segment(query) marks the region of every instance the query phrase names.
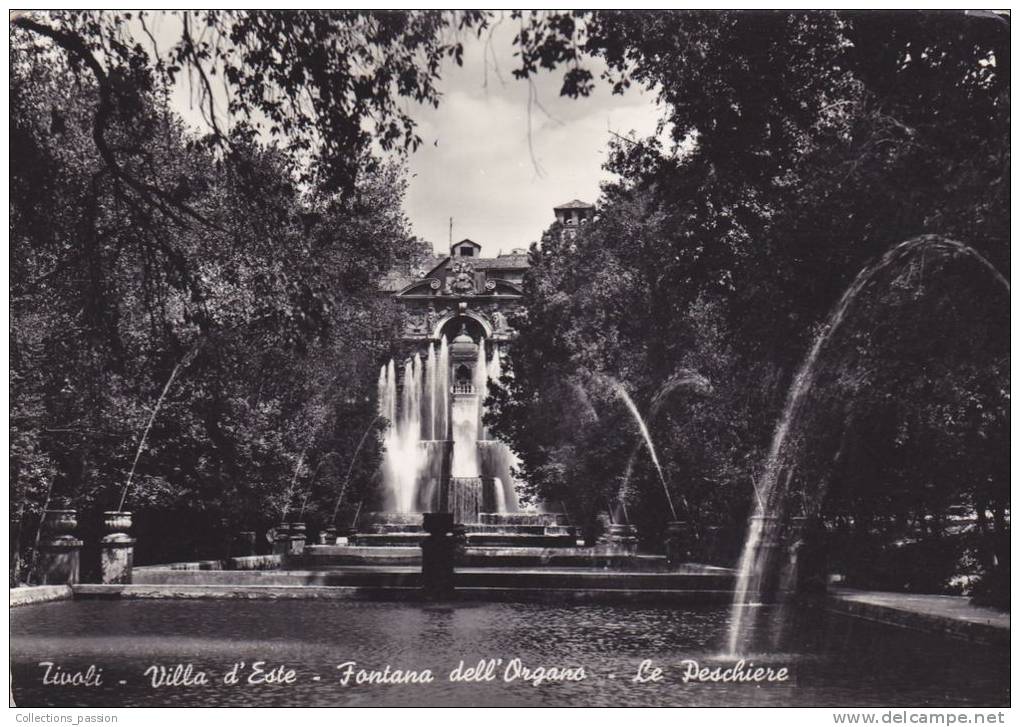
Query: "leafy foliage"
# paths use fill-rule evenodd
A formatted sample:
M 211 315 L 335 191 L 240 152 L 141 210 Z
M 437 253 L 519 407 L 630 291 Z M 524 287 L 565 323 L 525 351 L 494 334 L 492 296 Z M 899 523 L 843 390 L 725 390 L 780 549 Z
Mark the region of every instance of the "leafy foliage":
M 351 499 L 370 487 L 377 451 L 352 456 L 375 410 L 367 400 L 378 359 L 394 344 L 398 316 L 373 295 L 378 273 L 421 254 L 400 213 L 400 171 L 380 164 L 374 150 L 419 144 L 404 99 L 435 105 L 441 60 L 461 61 L 460 34 L 489 27 L 485 13 L 352 13 L 176 12 L 171 45 L 159 47 L 147 14 L 113 12 L 19 15 L 12 23 L 11 297 L 12 499 L 18 543 L 31 542 L 30 516 L 51 498 L 67 497 L 83 508 L 115 503 L 153 407 L 176 370 L 134 476 L 133 502 L 210 523 L 224 516 L 248 528 L 296 508 L 325 518 L 353 460 Z M 791 378 L 827 313 L 860 268 L 895 243 L 928 232 L 960 239 L 1004 271 L 1009 262 L 1009 21 L 988 13 L 517 12 L 518 79 L 559 68 L 566 96 L 586 96 L 598 81 L 621 91 L 636 82 L 655 89 L 666 109 L 659 137 L 613 144 L 597 222 L 569 241 L 555 225 L 532 250 L 527 307 L 502 385 L 493 389 L 493 421 L 520 453 L 534 496 L 561 503 L 594 534 L 596 516 L 623 493 L 628 512 L 652 541 L 669 516 L 664 494 L 618 394 L 624 387 L 647 415 L 672 499 L 700 524 L 742 524 Z M 948 587 L 938 568 L 927 584 L 907 578 L 919 557 L 974 564 L 992 586 L 1008 582 L 1008 343 L 1002 293 L 967 259 L 925 258 L 892 271 L 862 296 L 820 363 L 820 380 L 791 441 L 797 492 L 822 497 L 837 560 L 852 577 L 923 589 Z M 197 139 L 167 110 L 170 83 L 190 77 L 210 129 Z M 708 379 L 712 389 L 676 385 L 687 371 Z M 962 507 L 978 515 L 972 528 L 953 514 Z
M 1002 18 L 954 13 L 792 13 L 704 12 L 636 13 L 520 13 L 521 77 L 566 64 L 563 94 L 586 96 L 595 80 L 576 71 L 595 57 L 605 64 L 603 78 L 619 90 L 636 81 L 656 89 L 666 109 L 659 138 L 617 140 L 607 167 L 617 180 L 604 185 L 597 222 L 569 241 L 554 226 L 532 250 L 527 316 L 511 357 L 515 375 L 495 397 L 497 420 L 521 451 L 527 476 L 539 494 L 570 503 L 580 488 L 598 492 L 603 504 L 625 491 L 630 515 L 654 537 L 669 516 L 657 477 L 641 451 L 624 491 L 628 458 L 612 455 L 621 438 L 639 444 L 606 380 L 621 382 L 648 415 L 657 392 L 679 370 L 696 370 L 713 384 L 710 395 L 680 388 L 649 423 L 675 500 L 687 499 L 691 514 L 704 523 L 740 523 L 748 509 L 791 378 L 828 312 L 861 267 L 897 242 L 932 231 L 964 241 L 1002 270 L 1008 268 L 1009 66 L 1008 25 Z M 1009 564 L 1001 536 L 1008 529 L 1008 298 L 982 267 L 961 259 L 917 259 L 866 290 L 824 356 L 820 382 L 793 439 L 795 490 L 809 498 L 827 492 L 825 516 L 838 531 L 846 525 L 872 544 L 956 537 L 961 529 L 945 518 L 953 506 L 976 511 L 982 564 Z M 549 417 L 543 402 L 568 399 L 558 388 L 578 383 L 594 406 L 582 428 Z M 844 568 L 863 579 L 875 568 L 868 551 L 839 546 Z M 588 472 L 582 463 L 589 458 L 601 464 Z M 923 588 L 946 588 L 945 579 Z
M 146 95 L 132 118 L 110 124 L 106 137 L 119 149 L 137 150 L 121 156 L 155 188 L 167 190 L 210 224 L 175 225 L 172 215 L 143 202 L 115 178 L 92 141 L 95 82 L 72 71 L 46 48 L 28 45 L 19 49 L 12 77 L 12 429 L 12 511 L 20 544 L 29 548 L 38 514 L 50 496 L 90 513 L 115 508 L 125 494 L 128 508 L 178 531 L 172 536 L 155 532 L 144 548 L 178 546 L 178 552 L 140 550 L 139 559 L 179 556 L 190 548 L 187 538 L 262 527 L 305 504 L 309 516 L 328 521 L 350 468 L 344 501 L 355 502 L 371 487 L 377 455 L 374 437 L 350 466 L 358 440 L 374 419 L 373 387 L 377 360 L 392 347 L 400 321 L 392 305 L 378 299 L 376 280 L 393 265 L 421 252 L 421 243 L 410 237 L 402 211 L 402 170 L 391 166 L 363 170 L 351 195 L 340 196 L 301 186 L 287 155 L 244 136 L 232 137 L 229 152 L 221 155 L 183 129 L 158 91 Z M 313 484 L 309 479 L 327 452 L 345 465 L 322 468 Z M 186 534 L 180 531 L 183 517 L 197 524 Z
M 486 23 L 481 12 L 243 11 L 206 10 L 158 12 L 52 12 L 46 20 L 20 14 L 12 24 L 22 31 L 52 40 L 67 52 L 73 64 L 89 69 L 97 81 L 100 103 L 95 117 L 94 136 L 105 161 L 134 189 L 161 203 L 171 203 L 166 190 L 124 168 L 115 149 L 105 141 L 106 127 L 114 116 L 127 118 L 139 108 L 139 89 L 171 86 L 186 76 L 210 129 L 211 141 L 229 147 L 238 128 L 265 135 L 282 145 L 305 179 L 329 191 L 351 192 L 373 141 L 387 151 L 399 145 L 416 149 L 421 141 L 402 99 L 437 105 L 440 97 L 436 84 L 443 59 L 461 63 L 463 50 L 458 33 Z M 153 31 L 174 40 L 161 46 Z

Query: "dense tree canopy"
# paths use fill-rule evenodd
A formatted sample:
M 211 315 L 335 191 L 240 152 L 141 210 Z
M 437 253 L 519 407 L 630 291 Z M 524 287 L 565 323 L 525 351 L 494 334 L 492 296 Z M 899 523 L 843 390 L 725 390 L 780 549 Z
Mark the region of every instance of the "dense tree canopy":
M 379 273 L 423 253 L 400 213 L 402 178 L 377 152 L 419 144 L 405 100 L 436 105 L 443 59 L 461 62 L 461 36 L 492 28 L 487 13 L 175 11 L 160 35 L 150 14 L 120 12 L 21 14 L 12 23 L 11 203 L 12 499 L 16 537 L 29 542 L 32 517 L 52 498 L 67 497 L 80 507 L 115 507 L 130 478 L 129 502 L 254 525 L 296 507 L 327 514 L 375 412 L 371 394 L 377 363 L 396 341 L 396 315 L 373 294 Z M 614 143 L 596 222 L 569 241 L 555 225 L 532 250 L 526 309 L 502 385 L 493 389 L 493 426 L 519 451 L 532 495 L 564 505 L 585 526 L 618 500 L 652 543 L 674 509 L 701 525 L 742 523 L 755 494 L 793 374 L 840 296 L 862 267 L 899 241 L 932 233 L 960 240 L 1004 272 L 1009 262 L 1009 21 L 991 13 L 515 12 L 518 79 L 551 70 L 563 73 L 563 94 L 584 98 L 596 83 L 652 87 L 665 107 L 661 135 Z M 1008 295 L 972 257 L 931 253 L 888 269 L 860 294 L 818 361 L 816 386 L 792 429 L 785 463 L 798 496 L 820 500 L 829 529 L 843 533 L 844 570 L 864 570 L 863 548 L 919 543 L 953 561 L 942 573 L 959 573 L 966 558 L 1008 565 Z M 207 122 L 204 136 L 186 130 L 168 107 L 173 83 L 189 83 Z M 646 416 L 664 470 L 668 499 L 620 398 L 626 390 Z M 951 513 L 961 506 L 977 511 L 980 543 L 961 552 Z M 372 437 L 351 481 L 370 487 L 377 446 Z M 944 589 L 946 582 L 917 584 L 894 573 L 870 574 L 887 585 Z
M 105 163 L 136 191 L 165 202 L 165 191 L 124 166 L 118 150 L 105 137 L 112 118 L 132 110 L 139 88 L 159 84 L 167 88 L 184 77 L 190 83 L 215 145 L 231 146 L 233 126 L 243 126 L 277 139 L 307 180 L 313 180 L 326 189 L 351 191 L 365 160 L 361 155 L 374 141 L 386 150 L 398 145 L 413 149 L 421 142 L 402 99 L 437 105 L 440 95 L 436 87 L 442 61 L 448 57 L 460 62 L 463 50 L 456 31 L 483 24 L 481 13 L 318 11 L 212 11 L 54 12 L 42 19 L 20 13 L 12 23 L 26 34 L 47 38 L 66 51 L 72 63 L 95 77 L 99 103 L 91 131 Z M 153 33 L 162 30 L 173 40 L 161 46 Z
M 625 490 L 632 515 L 652 534 L 671 516 L 655 473 L 642 453 L 633 471 L 618 454 L 620 439 L 639 440 L 614 388 L 619 381 L 648 413 L 659 389 L 680 371 L 695 370 L 711 382 L 712 392 L 681 386 L 649 423 L 676 502 L 687 498 L 690 516 L 707 523 L 744 520 L 794 373 L 838 298 L 861 268 L 897 242 L 932 232 L 970 244 L 1001 271 L 1008 270 L 1009 74 L 1008 25 L 1001 17 L 930 13 L 596 12 L 525 16 L 521 33 L 524 76 L 545 67 L 570 64 L 562 92 L 583 97 L 596 81 L 584 66 L 593 56 L 606 62 L 605 77 L 620 88 L 635 80 L 657 89 L 666 108 L 665 137 L 616 141 L 608 168 L 617 180 L 604 186 L 597 222 L 567 241 L 555 225 L 532 251 L 527 317 L 511 357 L 514 375 L 494 396 L 498 420 L 523 455 L 525 476 L 539 495 L 571 504 L 577 517 L 588 518 Z M 825 514 L 879 542 L 946 532 L 946 509 L 964 504 L 995 513 L 1002 533 L 1008 504 L 1008 292 L 973 258 L 932 253 L 890 270 L 864 290 L 819 361 L 818 381 L 785 452 L 796 494 L 829 493 Z M 575 401 L 563 416 L 588 411 L 583 428 L 548 419 L 548 400 Z
M 374 422 L 375 406 L 370 397 L 379 358 L 394 346 L 400 315 L 378 299 L 378 276 L 423 249 L 410 235 L 401 209 L 403 186 L 400 169 L 385 165 L 363 170 L 351 195 L 339 196 L 305 186 L 287 156 L 238 133 L 223 155 L 183 128 L 157 89 L 143 95 L 130 118 L 110 122 L 106 138 L 151 186 L 164 191 L 204 221 L 176 224 L 177 211 L 146 203 L 119 181 L 92 142 L 95 81 L 74 73 L 44 45 L 20 47 L 12 73 L 11 325 L 12 508 L 15 530 L 30 541 L 33 518 L 45 504 L 65 500 L 82 510 L 127 508 L 178 514 L 152 520 L 163 527 L 228 519 L 233 529 L 262 527 L 307 502 L 311 515 L 329 519 L 362 433 Z M 362 496 L 374 477 L 376 440 L 371 436 L 352 473 L 348 502 Z M 198 526 L 176 534 L 178 543 L 206 533 Z

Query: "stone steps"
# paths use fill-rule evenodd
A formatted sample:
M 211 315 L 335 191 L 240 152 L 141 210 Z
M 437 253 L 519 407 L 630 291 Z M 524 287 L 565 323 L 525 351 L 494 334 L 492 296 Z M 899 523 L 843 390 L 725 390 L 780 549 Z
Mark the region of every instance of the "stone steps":
M 521 512 L 516 513 L 479 513 L 479 523 L 484 524 L 526 525 L 533 524 L 540 524 L 549 526 L 556 525 L 569 525 L 564 515 L 555 513 Z
M 359 546 L 316 546 L 306 549 L 305 553 L 298 561 L 299 565 L 319 569 L 326 569 L 335 567 L 356 566 L 412 566 L 420 568 L 421 562 L 421 551 L 419 547 Z M 325 548 L 342 550 L 329 554 L 318 553 L 314 551 Z
M 454 580 L 456 588 L 493 589 L 538 589 L 546 591 L 621 590 L 682 591 L 733 591 L 734 573 L 716 569 L 708 570 L 692 567 L 684 571 L 659 573 L 643 572 L 555 569 L 483 569 L 461 568 L 455 573 Z M 421 588 L 421 573 L 417 568 L 409 567 L 384 568 L 360 567 L 321 571 L 225 571 L 149 570 L 135 574 L 134 585 L 200 586 L 285 586 L 392 588 Z
M 423 520 L 422 513 L 376 512 L 368 512 L 361 514 L 357 521 L 357 528 L 362 528 L 378 524 L 385 525 L 405 525 L 415 527 L 421 527 Z
M 480 524 L 469 524 L 464 526 L 467 533 L 472 534 L 501 535 L 506 534 L 572 536 L 572 530 L 569 526 L 557 525 L 533 524 Z M 424 535 L 424 530 L 420 524 L 416 525 L 393 523 L 381 523 L 363 526 L 362 532 L 366 534 L 415 533 L 420 537 Z
M 483 525 L 524 526 L 565 526 L 569 525 L 564 515 L 555 513 L 524 512 L 510 513 L 488 513 L 484 512 L 479 514 L 479 524 Z M 421 528 L 423 517 L 421 513 L 377 512 L 368 512 L 363 514 L 358 518 L 357 525 L 358 529 L 367 529 L 374 525 L 403 525 Z
M 635 571 L 666 571 L 666 565 L 664 556 L 629 554 L 609 551 L 602 548 L 561 547 L 555 548 L 531 547 L 481 547 L 468 545 L 461 557 L 458 567 L 491 568 L 526 568 L 547 567 L 624 570 Z M 421 566 L 421 549 L 416 546 L 326 546 L 316 545 L 306 548 L 304 555 L 290 567 L 322 569 L 359 565 L 364 566 Z
M 470 532 L 466 535 L 468 546 L 535 547 L 539 548 L 566 547 L 576 546 L 576 538 L 570 534 L 551 535 L 489 532 Z M 423 533 L 407 532 L 395 532 L 391 533 L 360 533 L 351 537 L 355 546 L 405 546 L 418 545 L 423 537 Z

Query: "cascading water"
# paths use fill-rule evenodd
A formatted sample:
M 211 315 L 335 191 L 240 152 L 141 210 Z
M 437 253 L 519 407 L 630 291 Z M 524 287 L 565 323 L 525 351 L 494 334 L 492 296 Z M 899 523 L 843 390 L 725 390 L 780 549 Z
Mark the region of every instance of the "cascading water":
M 449 399 L 450 383 L 449 378 L 450 368 L 448 344 L 445 334 L 441 338 L 436 377 L 436 384 L 433 392 L 437 399 L 438 409 L 438 417 L 434 422 L 434 439 L 444 440 L 448 438 L 449 426 Z
M 421 365 L 420 358 L 417 354 L 407 361 L 404 368 L 402 396 L 400 437 L 406 441 L 420 441 L 420 410 L 421 382 L 420 371 Z
M 428 413 L 427 424 L 428 434 L 427 438 L 432 441 L 437 439 L 436 423 L 437 399 L 440 398 L 437 388 L 437 368 L 435 344 L 430 342 L 426 363 L 426 390 L 428 406 Z
M 424 458 L 421 442 L 421 389 L 422 369 L 420 356 L 407 361 L 404 368 L 400 410 L 398 420 L 396 366 L 392 360 L 381 371 L 379 383 L 379 411 L 390 423 L 384 436 L 384 456 L 383 469 L 384 479 L 393 508 L 400 513 L 413 511 L 418 477 Z
M 484 338 L 479 341 L 478 348 L 478 355 L 473 373 L 473 386 L 478 398 L 477 410 L 478 414 L 478 424 L 477 428 L 478 440 L 487 440 L 488 436 L 483 424 L 484 418 L 484 402 L 487 395 L 487 390 L 488 376 L 485 345 Z
M 775 430 L 758 492 L 757 505 L 750 522 L 739 566 L 728 644 L 730 654 L 736 654 L 747 645 L 750 626 L 747 618 L 748 608 L 762 601 L 763 584 L 771 577 L 771 570 L 779 565 L 776 557 L 783 534 L 782 521 L 788 513 L 788 494 L 793 472 L 782 461 L 786 440 L 801 411 L 806 398 L 814 383 L 817 361 L 825 346 L 842 323 L 853 302 L 866 286 L 881 272 L 893 265 L 909 258 L 918 251 L 932 251 L 966 255 L 981 264 L 1008 293 L 1011 285 L 985 257 L 967 245 L 934 235 L 925 235 L 900 243 L 889 250 L 877 261 L 862 269 L 834 307 L 821 331 L 816 337 L 789 390 L 785 407 Z M 818 492 L 810 503 L 805 503 L 805 510 L 818 510 L 824 493 Z
M 396 390 L 396 376 L 395 363 L 391 360 L 388 364 L 383 366 L 381 370 L 379 382 L 379 399 L 380 415 L 387 419 L 391 426 L 396 426 L 397 422 L 396 411 L 397 411 Z
M 520 466 L 519 458 L 504 442 L 497 440 L 477 442 L 477 448 L 481 472 L 484 477 L 493 477 L 496 481 L 494 494 L 496 512 L 518 512 L 520 508 L 519 502 L 516 492 L 514 470 Z
M 490 439 L 489 430 L 483 430 L 484 441 L 477 443 L 482 474 L 496 479 L 494 496 L 496 512 L 518 512 L 520 507 L 515 484 L 514 470 L 520 466 L 520 459 L 504 442 Z M 487 392 L 488 381 L 499 383 L 503 374 L 501 354 L 498 344 L 493 343 L 491 357 L 485 369 L 487 381 L 483 393 L 482 402 Z
M 473 372 L 471 385 L 463 388 L 460 381 L 455 389 L 450 406 L 450 427 L 453 446 L 451 477 L 458 479 L 477 478 L 481 476 L 478 459 L 478 442 L 480 438 L 480 398 L 478 393 L 480 380 L 484 385 L 484 366 L 480 377 L 477 362 Z M 485 356 L 481 343 L 479 356 Z
M 451 409 L 450 352 L 445 335 L 437 344 L 431 343 L 424 358 L 417 353 L 403 364 L 399 382 L 396 363 L 392 360 L 380 370 L 378 386 L 379 416 L 390 422 L 383 436 L 384 450 L 382 472 L 388 498 L 387 506 L 398 512 L 430 511 L 438 507 L 440 500 L 439 486 L 445 477 L 467 478 L 488 477 L 498 479 L 493 505 L 497 512 L 515 512 L 519 510 L 512 470 L 520 463 L 504 443 L 488 440 L 482 425 L 483 405 L 489 379 L 502 376 L 502 367 L 498 351 L 494 346 L 492 361 L 487 361 L 484 338 L 479 344 L 472 379 L 471 392 L 461 391 L 454 394 Z
M 491 360 L 489 361 L 487 374 L 489 380 L 498 383 L 502 375 L 502 368 L 500 350 L 498 344 L 494 343 Z

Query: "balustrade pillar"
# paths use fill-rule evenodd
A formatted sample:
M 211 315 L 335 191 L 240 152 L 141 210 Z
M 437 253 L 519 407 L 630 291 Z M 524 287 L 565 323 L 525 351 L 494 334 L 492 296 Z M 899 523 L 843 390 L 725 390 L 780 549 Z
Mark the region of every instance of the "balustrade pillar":
M 107 533 L 100 542 L 100 566 L 101 582 L 105 584 L 130 584 L 132 579 L 133 559 L 133 548 L 136 540 L 129 535 L 132 524 L 132 513 L 123 511 L 106 511 L 104 515 L 104 525 Z
M 44 510 L 42 524 L 43 534 L 39 544 L 39 551 L 37 555 L 37 570 L 41 585 L 70 585 L 78 582 L 80 577 L 80 553 L 83 542 L 74 535 L 77 525 L 77 512 L 71 509 Z

